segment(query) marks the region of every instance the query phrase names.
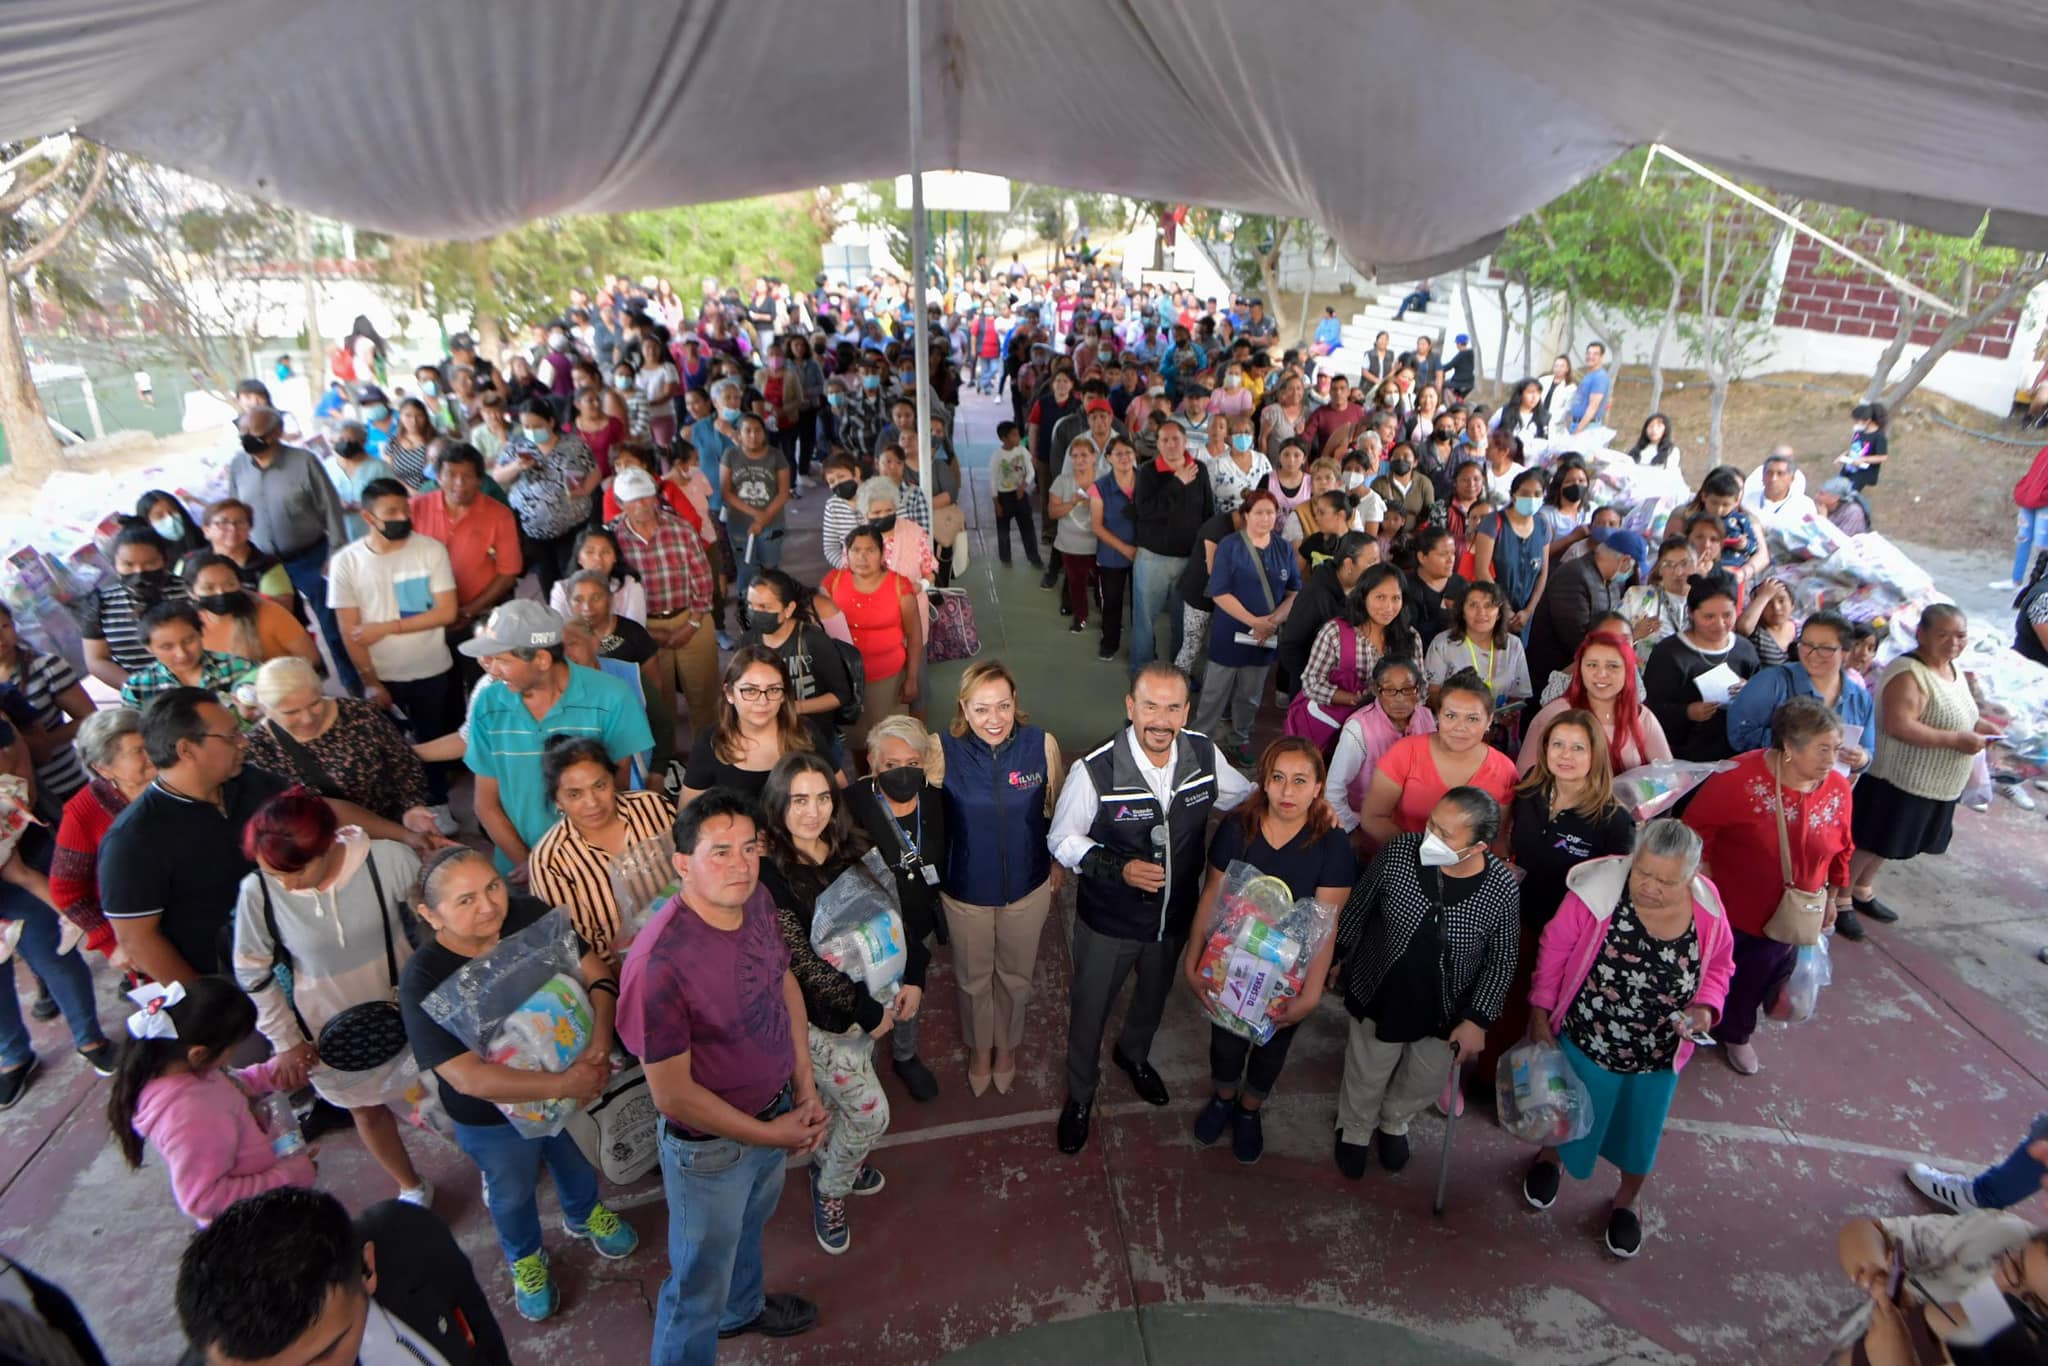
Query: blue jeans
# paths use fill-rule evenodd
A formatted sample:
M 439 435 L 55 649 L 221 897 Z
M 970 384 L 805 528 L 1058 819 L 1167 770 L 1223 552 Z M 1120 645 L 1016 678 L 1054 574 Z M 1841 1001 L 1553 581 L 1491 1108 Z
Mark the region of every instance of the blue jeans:
M 720 1330 L 743 1326 L 761 1312 L 765 1298 L 761 1237 L 783 1190 L 786 1153 L 779 1148 L 750 1146 L 731 1139 L 686 1142 L 665 1127 L 660 1142 L 661 1167 L 669 1211 L 669 1254 L 672 1268 L 659 1293 L 651 1358 L 652 1366 L 714 1366 Z
M 33 893 L 12 884 L 0 883 L 0 919 L 21 921 L 23 930 L 15 947 L 45 984 L 70 1028 L 75 1047 L 86 1048 L 106 1041 L 98 1019 L 91 972 L 79 950 L 57 955 L 60 927 L 57 913 Z M 10 964 L 0 964 L 0 1068 L 11 1070 L 26 1064 L 34 1058 L 33 1044 L 20 1012 L 14 972 Z M 40 871 L 47 872 L 53 847 L 47 834 L 31 828 L 19 846 L 20 856 Z
M 1001 357 L 986 357 L 978 359 L 976 371 L 976 388 L 985 393 L 993 393 L 1000 377 Z
M 327 644 L 337 677 L 351 695 L 361 696 L 361 680 L 347 652 L 335 613 L 327 602 L 324 570 L 329 551 L 328 542 L 324 538 L 297 555 L 281 562 L 294 587 L 312 612 Z
M 2015 511 L 2017 524 L 2015 554 L 2012 579 L 2023 584 L 2026 580 L 2030 561 L 2036 552 L 2048 551 L 2048 509 L 2032 509 L 2020 508 Z
M 598 1174 L 565 1131 L 547 1139 L 524 1138 L 510 1125 L 470 1125 L 457 1122 L 454 1126 L 457 1145 L 476 1163 L 483 1175 L 484 1198 L 508 1266 L 542 1250 L 542 1231 L 537 1202 L 539 1174 L 543 1161 L 552 1176 L 563 1211 L 571 1226 L 583 1227 L 599 1197 Z
M 774 527 L 755 538 L 750 557 L 747 544 L 749 519 L 743 517 L 728 527 L 737 568 L 734 593 L 744 615 L 748 587 L 761 569 L 779 567 L 786 538 L 784 527 Z
M 2036 1117 L 2027 1134 L 2003 1161 L 1979 1174 L 1973 1182 L 1973 1195 L 1980 1209 L 2002 1210 L 2021 1203 L 2041 1192 L 2044 1167 L 2026 1152 L 2028 1144 L 2048 1137 L 2048 1112 Z
M 1170 646 L 1164 651 L 1155 650 L 1154 633 L 1157 619 L 1171 601 L 1176 583 L 1188 563 L 1185 557 L 1169 557 L 1139 547 L 1132 571 L 1133 613 L 1130 671 L 1134 675 L 1146 664 L 1161 656 L 1170 661 L 1178 657 L 1182 634 L 1182 614 L 1176 605 L 1170 616 L 1167 636 Z

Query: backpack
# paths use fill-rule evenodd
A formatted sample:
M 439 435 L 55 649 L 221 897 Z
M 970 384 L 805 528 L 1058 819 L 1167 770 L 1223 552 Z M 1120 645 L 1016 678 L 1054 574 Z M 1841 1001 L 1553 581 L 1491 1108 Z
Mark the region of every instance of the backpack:
M 2016 483 L 2013 494 L 2013 500 L 2018 507 L 2028 510 L 2040 510 L 2048 507 L 2048 446 L 2044 446 L 2037 454 L 2029 468 Z
M 338 344 L 328 352 L 328 367 L 333 378 L 344 381 L 353 382 L 358 378 L 351 350 L 346 345 Z
M 832 715 L 833 722 L 840 727 L 849 727 L 858 723 L 864 709 L 865 697 L 864 663 L 856 646 L 850 642 L 827 636 L 827 642 L 837 650 L 849 683 L 849 696 Z

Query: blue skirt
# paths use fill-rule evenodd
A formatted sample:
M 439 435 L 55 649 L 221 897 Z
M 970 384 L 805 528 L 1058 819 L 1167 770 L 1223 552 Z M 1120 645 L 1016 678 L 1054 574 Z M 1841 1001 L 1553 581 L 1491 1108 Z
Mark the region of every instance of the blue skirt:
M 1558 1148 L 1563 1167 L 1577 1180 L 1591 1178 L 1599 1158 L 1605 1158 L 1626 1175 L 1646 1175 L 1652 1170 L 1678 1079 L 1676 1071 L 1666 1070 L 1638 1073 L 1616 1073 L 1599 1066 L 1560 1033 L 1557 1040 L 1567 1061 L 1592 1097 L 1593 1126 L 1586 1136 Z

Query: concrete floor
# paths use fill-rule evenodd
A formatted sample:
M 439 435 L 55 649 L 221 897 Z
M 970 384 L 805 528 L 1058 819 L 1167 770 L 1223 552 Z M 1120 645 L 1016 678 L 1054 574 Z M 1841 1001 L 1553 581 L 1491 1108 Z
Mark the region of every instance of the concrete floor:
M 1341 1066 L 1342 1008 L 1330 1002 L 1303 1029 L 1268 1114 L 1266 1158 L 1253 1168 L 1195 1145 L 1187 1128 L 1206 1090 L 1206 1028 L 1187 999 L 1174 1000 L 1153 1057 L 1175 1098 L 1163 1111 L 1142 1104 L 1111 1070 L 1088 1149 L 1070 1159 L 1054 1149 L 1069 963 L 1064 929 L 1047 930 L 1018 1085 L 1009 1096 L 968 1097 L 949 967 L 942 950 L 929 989 L 925 1052 L 945 1090 L 931 1106 L 914 1106 L 887 1073 L 895 1124 L 874 1159 L 889 1187 L 853 1208 L 853 1252 L 828 1258 L 810 1237 L 802 1174 L 795 1171 L 769 1235 L 770 1287 L 799 1290 L 822 1306 L 820 1328 L 786 1344 L 741 1339 L 721 1359 L 737 1363 L 1152 1363 L 1381 1361 L 1407 1363 L 1809 1363 L 1857 1297 L 1834 1268 L 1833 1231 L 1849 1217 L 1924 1210 L 1899 1173 L 1904 1161 L 1931 1154 L 1961 1166 L 1996 1159 L 2043 1105 L 2048 1083 L 2048 1015 L 2033 949 L 2048 940 L 2043 819 L 1999 801 L 1985 817 L 1961 811 L 1952 853 L 1892 870 L 1886 895 L 1907 917 L 1862 945 L 1841 945 L 1819 1019 L 1759 1034 L 1765 1071 L 1742 1079 L 1709 1054 L 1687 1073 L 1642 1211 L 1648 1240 L 1638 1260 L 1617 1264 L 1598 1245 L 1611 1178 L 1569 1187 L 1548 1214 L 1529 1212 L 1515 1187 L 1529 1153 L 1476 1111 L 1458 1126 L 1447 1215 L 1430 1217 L 1442 1121 L 1419 1120 L 1409 1169 L 1347 1183 L 1330 1164 L 1330 1124 Z M 71 1290 L 114 1361 L 147 1366 L 177 1357 L 169 1271 L 188 1232 L 157 1162 L 131 1174 L 106 1139 L 103 1087 L 69 1051 L 57 1026 L 36 1027 L 48 1070 L 0 1127 L 0 1246 Z M 565 1309 L 545 1326 L 516 1320 L 471 1166 L 447 1144 L 421 1133 L 408 1141 L 440 1191 L 437 1208 L 475 1259 L 522 1362 L 645 1360 L 652 1300 L 666 1271 L 663 1202 L 657 1181 L 606 1194 L 646 1241 L 633 1261 L 604 1265 L 550 1233 Z M 1019 670 L 1027 709 L 1077 752 L 1117 725 L 1125 669 L 1093 660 L 1094 637 L 1072 638 L 1028 567 L 1000 570 L 985 528 L 969 575 L 984 649 Z M 353 1136 L 320 1142 L 321 1182 L 356 1206 L 392 1193 Z M 975 402 L 962 417 L 963 448 L 979 467 L 998 410 Z M 946 716 L 960 664 L 935 669 L 933 720 Z M 815 533 L 791 542 L 798 576 L 816 564 Z M 799 503 L 798 526 L 816 528 L 818 494 Z

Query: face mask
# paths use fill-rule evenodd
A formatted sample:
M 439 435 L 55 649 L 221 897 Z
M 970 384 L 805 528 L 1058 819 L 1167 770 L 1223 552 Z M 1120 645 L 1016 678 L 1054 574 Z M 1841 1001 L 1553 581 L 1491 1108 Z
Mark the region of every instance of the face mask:
M 911 387 L 915 382 L 915 371 L 899 372 L 898 379 L 900 385 L 906 388 Z
M 858 481 L 853 479 L 844 479 L 834 483 L 830 488 L 836 497 L 850 501 L 858 489 Z
M 1394 474 L 1406 476 L 1413 468 L 1413 463 L 1406 459 L 1395 459 L 1389 462 L 1389 467 Z
M 1575 504 L 1581 501 L 1584 495 L 1584 486 L 1567 484 L 1560 491 L 1560 499 L 1563 504 Z
M 634 378 L 630 373 L 621 373 L 614 376 L 614 387 L 619 390 L 626 391 L 633 388 Z
M 1234 390 L 1242 386 L 1243 380 L 1240 375 L 1232 374 L 1225 377 L 1225 387 Z
M 544 446 L 552 436 L 552 430 L 547 428 L 538 429 L 522 427 L 521 431 L 525 439 L 537 447 Z
M 738 422 L 742 415 L 741 410 L 734 408 L 720 408 L 717 413 L 721 419 L 729 424 Z
M 372 404 L 364 410 L 364 415 L 367 421 L 374 423 L 383 423 L 390 415 L 390 410 L 388 406 L 383 404 Z M 249 438 L 245 437 L 244 442 L 246 450 Z
M 767 361 L 767 368 L 773 371 L 778 371 L 783 368 L 784 362 L 783 357 L 776 355 L 771 355 Z
M 412 531 L 411 521 L 406 518 L 387 519 L 378 530 L 385 539 L 392 541 L 401 541 L 407 539 Z
M 568 342 L 567 334 L 558 331 L 549 333 L 548 344 L 552 350 L 561 350 L 565 348 Z
M 1102 361 L 1107 362 L 1113 359 L 1114 354 L 1111 348 L 1098 348 L 1098 358 Z
M 915 765 L 881 771 L 877 776 L 877 784 L 886 797 L 898 802 L 906 802 L 917 796 L 925 786 L 926 776 L 923 770 Z
M 1253 441 L 1251 433 L 1231 433 L 1230 442 L 1233 448 L 1238 451 L 1247 451 L 1251 449 Z
M 239 443 L 243 451 L 254 456 L 262 453 L 269 448 L 269 438 L 250 434 L 242 434 L 239 439 Z
M 1631 571 L 1625 567 L 1609 578 L 1608 582 L 1612 588 L 1621 588 L 1626 584 L 1631 575 Z
M 1540 507 L 1540 499 L 1535 497 L 1519 497 L 1514 500 L 1513 506 L 1517 514 L 1527 517 L 1535 515 Z
M 365 453 L 365 444 L 361 441 L 351 439 L 339 441 L 335 444 L 334 449 L 337 455 L 348 458 L 353 458 Z
M 178 542 L 183 536 L 183 524 L 174 516 L 167 515 L 159 518 L 152 519 L 149 524 L 159 537 L 171 542 Z
M 1460 862 L 1462 856 L 1433 832 L 1426 832 L 1418 851 L 1421 866 L 1439 868 L 1450 867 Z
M 1361 470 L 1347 470 L 1344 475 L 1344 484 L 1347 489 L 1357 489 L 1366 483 L 1365 473 Z
M 1454 440 L 1454 429 L 1450 427 L 1443 427 L 1435 429 L 1434 438 L 1437 443 L 1445 443 Z
M 201 610 L 217 615 L 238 615 L 248 608 L 251 599 L 245 591 L 237 590 L 226 593 L 206 595 L 195 599 L 196 604 Z
M 433 380 L 421 380 L 421 387 L 422 393 L 429 398 L 437 397 L 440 391 L 438 383 Z
M 897 516 L 894 512 L 872 519 L 871 524 L 879 533 L 886 534 L 895 528 Z
M 827 401 L 829 406 L 836 409 L 842 406 L 844 402 L 844 398 L 843 394 L 834 393 L 827 395 Z
M 861 377 L 864 390 L 874 391 L 879 389 L 881 382 L 881 376 L 873 374 L 866 374 Z
M 165 568 L 127 573 L 120 575 L 121 582 L 136 599 L 147 604 L 152 604 L 160 599 L 169 579 L 169 573 Z

